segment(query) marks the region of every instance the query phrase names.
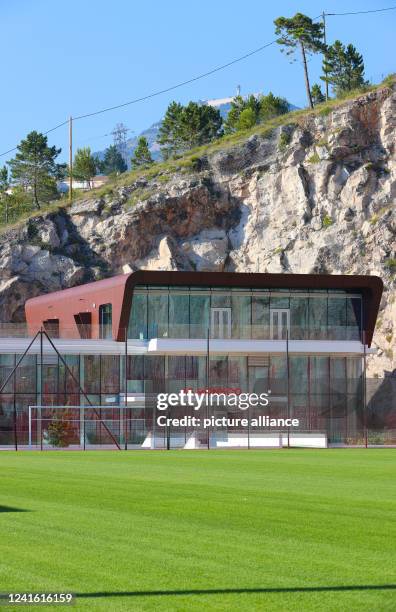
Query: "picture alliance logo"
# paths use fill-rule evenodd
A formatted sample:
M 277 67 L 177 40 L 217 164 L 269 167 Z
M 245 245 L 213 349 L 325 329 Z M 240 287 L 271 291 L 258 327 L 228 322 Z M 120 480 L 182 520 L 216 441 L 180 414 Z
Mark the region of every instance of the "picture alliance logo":
M 159 393 L 157 396 L 157 409 L 163 411 L 169 409 L 169 407 L 191 407 L 194 411 L 199 411 L 203 406 L 208 407 L 218 407 L 222 406 L 237 407 L 244 412 L 251 407 L 265 407 L 269 405 L 269 397 L 271 391 L 256 393 L 244 393 L 239 389 L 200 389 L 196 392 L 191 389 L 184 389 L 176 393 Z

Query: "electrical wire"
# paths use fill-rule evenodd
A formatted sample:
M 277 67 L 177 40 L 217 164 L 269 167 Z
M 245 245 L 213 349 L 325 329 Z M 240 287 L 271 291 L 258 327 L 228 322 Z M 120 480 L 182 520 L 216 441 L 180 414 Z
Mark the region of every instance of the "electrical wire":
M 274 40 L 261 46 L 260 47 L 211 70 L 171 86 L 134 99 L 127 102 L 102 109 L 92 112 L 73 117 L 73 121 L 81 120 L 90 117 L 138 103 L 142 102 L 177 89 L 207 77 L 248 58 L 262 51 L 277 42 L 277 39 Z M 343 16 L 376 13 L 388 11 L 392 10 L 396 10 L 396 6 L 386 8 L 362 11 L 339 13 L 324 13 L 314 18 L 313 21 L 324 16 Z M 67 120 L 44 132 L 44 136 L 67 124 L 70 120 Z M 0 158 L 17 150 L 17 146 L 0 154 Z
M 109 111 L 114 110 L 144 101 L 160 95 L 169 92 L 206 77 L 209 76 L 256 54 L 275 43 L 276 39 L 235 59 L 211 70 L 179 83 L 164 89 L 153 92 L 152 93 L 121 104 L 106 108 L 93 112 L 73 117 L 73 122 L 79 120 L 104 113 Z M 67 120 L 62 123 L 43 133 L 45 135 L 67 124 L 70 120 Z M 0 153 L 0 157 L 17 150 L 17 146 L 7 151 Z
M 51 128 L 45 132 L 43 132 L 43 135 L 46 135 L 50 133 L 67 124 L 68 124 L 69 120 L 67 120 L 63 122 L 52 128 Z M 0 154 L 0 157 L 7 155 L 9 153 L 16 151 L 18 147 L 15 147 L 11 149 Z
M 381 8 L 383 9 L 378 9 L 363 11 L 350 12 L 340 13 L 325 13 L 325 16 L 339 16 L 356 15 L 363 14 L 376 13 L 393 10 L 396 10 L 396 6 L 391 6 L 393 7 Z
M 245 59 L 257 53 L 274 44 L 276 39 L 242 56 L 202 74 L 177 84 L 161 90 L 156 91 L 152 93 L 115 106 L 105 108 L 100 110 L 75 117 L 72 119 L 75 121 L 93 116 L 117 109 L 153 98 L 164 93 L 169 92 L 196 81 L 211 75 Z

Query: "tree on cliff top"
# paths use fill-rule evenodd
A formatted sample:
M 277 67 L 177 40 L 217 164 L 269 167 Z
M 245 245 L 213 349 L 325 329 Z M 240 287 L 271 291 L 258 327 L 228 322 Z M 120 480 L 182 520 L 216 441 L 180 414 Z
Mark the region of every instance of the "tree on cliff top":
M 93 155 L 92 155 L 90 147 L 86 147 L 77 149 L 74 159 L 73 164 L 73 178 L 78 180 L 87 182 L 90 189 L 91 185 L 92 178 L 96 175 L 97 169 L 97 161 Z
M 315 83 L 312 87 L 311 91 L 311 95 L 314 106 L 321 103 L 325 101 L 325 97 L 323 93 L 319 84 Z
M 116 145 L 111 145 L 106 149 L 103 161 L 97 162 L 97 166 L 99 171 L 107 175 L 114 173 L 122 173 L 127 170 L 127 166 L 122 155 L 118 149 Z
M 218 109 L 211 106 L 192 102 L 185 106 L 173 101 L 168 107 L 160 128 L 158 141 L 161 146 L 161 152 L 164 159 L 174 157 L 194 147 L 208 143 L 220 136 L 222 132 L 222 118 Z
M 323 69 L 324 75 L 321 79 L 331 85 L 336 96 L 341 96 L 345 93 L 366 85 L 364 77 L 364 64 L 363 57 L 351 43 L 345 47 L 338 39 L 333 44 L 327 47 L 323 64 Z
M 51 147 L 48 146 L 48 141 L 46 136 L 36 131 L 31 131 L 27 136 L 17 147 L 18 151 L 15 156 L 9 163 L 12 179 L 14 183 L 21 185 L 25 192 L 32 195 L 33 202 L 37 209 L 40 209 L 40 202 L 45 202 L 57 196 L 56 181 L 64 176 L 66 168 L 65 164 L 57 164 L 55 160 L 61 152 L 61 148 Z
M 225 133 L 232 133 L 236 131 L 246 129 L 252 127 L 260 122 L 285 113 L 289 112 L 289 105 L 286 99 L 276 96 L 269 91 L 268 95 L 258 95 L 260 96 L 251 95 L 246 98 L 237 95 L 231 102 L 231 107 L 224 125 L 224 129 Z
M 133 156 L 131 160 L 131 165 L 133 169 L 149 167 L 154 161 L 151 155 L 147 139 L 143 136 L 138 138 L 138 143 Z
M 284 49 L 286 55 L 291 55 L 295 53 L 297 46 L 300 50 L 304 69 L 305 83 L 306 90 L 309 106 L 313 109 L 313 102 L 311 94 L 307 63 L 307 55 L 313 53 L 324 52 L 325 48 L 323 41 L 323 23 L 314 23 L 311 18 L 301 13 L 297 13 L 293 18 L 279 17 L 274 21 L 275 27 L 275 34 L 280 37 L 276 40 Z

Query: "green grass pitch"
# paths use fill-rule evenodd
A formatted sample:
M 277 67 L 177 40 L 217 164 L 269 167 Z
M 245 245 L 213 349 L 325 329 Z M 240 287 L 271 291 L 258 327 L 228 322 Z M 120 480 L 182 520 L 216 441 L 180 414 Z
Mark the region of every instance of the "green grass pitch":
M 396 610 L 396 524 L 395 515 L 396 451 L 391 449 L 338 450 L 95 452 L 1 452 L 0 457 L 0 592 L 73 592 L 78 596 L 73 610 L 280 610 L 370 611 Z

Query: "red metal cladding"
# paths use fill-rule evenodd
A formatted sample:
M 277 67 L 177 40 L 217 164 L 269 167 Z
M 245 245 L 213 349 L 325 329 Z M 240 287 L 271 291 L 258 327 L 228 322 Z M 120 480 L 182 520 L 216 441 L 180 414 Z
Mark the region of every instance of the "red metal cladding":
M 30 334 L 34 334 L 45 322 L 59 320 L 59 336 L 64 337 L 81 337 L 81 331 L 78 327 L 78 320 L 90 321 L 93 330 L 92 337 L 98 337 L 99 321 L 99 306 L 107 304 L 112 304 L 112 337 L 119 341 L 124 340 L 125 330 L 128 326 L 133 290 L 136 285 L 168 286 L 237 287 L 243 288 L 288 289 L 322 289 L 345 290 L 362 293 L 363 299 L 363 310 L 364 314 L 363 327 L 365 331 L 367 346 L 371 344 L 383 288 L 383 281 L 377 276 L 307 274 L 272 274 L 260 273 L 149 271 L 143 270 L 122 275 L 29 299 L 25 306 L 26 317 Z

